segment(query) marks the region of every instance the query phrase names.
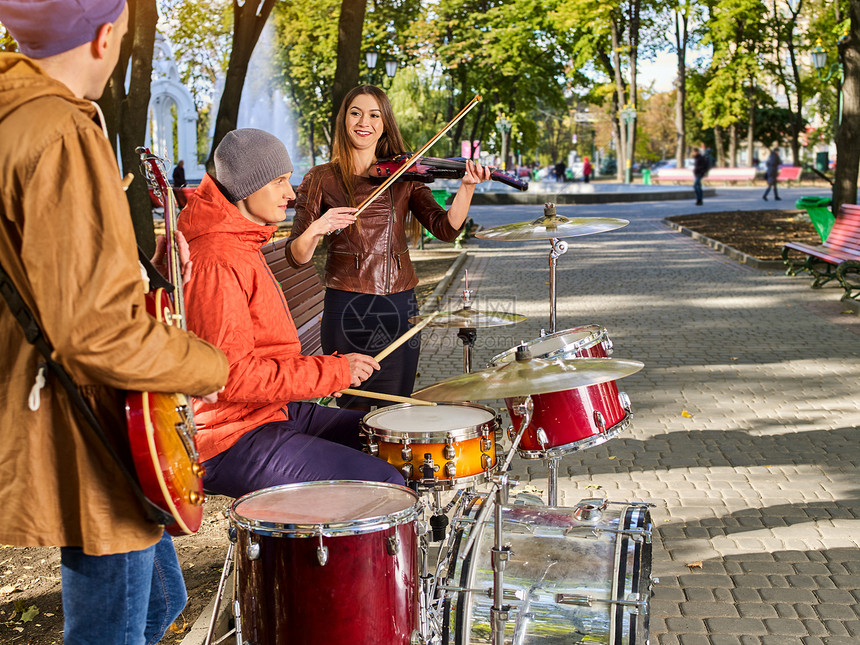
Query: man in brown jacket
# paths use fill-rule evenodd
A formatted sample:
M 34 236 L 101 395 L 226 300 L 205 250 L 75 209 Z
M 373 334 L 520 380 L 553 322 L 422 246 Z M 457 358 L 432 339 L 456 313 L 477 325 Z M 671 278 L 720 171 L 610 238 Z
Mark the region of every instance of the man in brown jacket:
M 16 39 L 23 54 L 0 54 L 0 261 L 54 348 L 52 358 L 64 367 L 93 408 L 118 453 L 128 455 L 123 390 L 186 392 L 211 399 L 227 380 L 227 361 L 218 349 L 176 328 L 159 324 L 145 312 L 144 291 L 129 212 L 112 148 L 104 134 L 96 104 L 115 65 L 128 20 L 126 0 L 0 0 L 0 21 Z M 0 536 L 0 544 L 61 547 L 65 644 L 156 643 L 184 606 L 185 590 L 172 541 L 148 516 L 108 452 L 77 413 L 65 389 L 49 373 L 43 382 L 42 357 L 27 341 L 4 300 L 0 299 Z

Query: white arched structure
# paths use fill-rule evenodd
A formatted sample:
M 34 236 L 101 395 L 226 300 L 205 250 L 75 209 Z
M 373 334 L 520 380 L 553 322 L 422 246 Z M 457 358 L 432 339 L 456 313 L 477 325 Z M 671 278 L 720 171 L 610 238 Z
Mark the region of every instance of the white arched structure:
M 197 162 L 197 113 L 191 93 L 180 81 L 179 74 L 170 46 L 164 36 L 157 32 L 153 60 L 153 77 L 148 114 L 150 120 L 146 135 L 146 143 L 155 154 L 170 160 L 172 164 L 168 171 L 171 172 L 179 160 L 183 160 L 187 180 L 191 183 L 200 180 L 205 172 L 205 167 Z M 174 160 L 174 129 L 176 133 L 176 146 L 177 154 Z

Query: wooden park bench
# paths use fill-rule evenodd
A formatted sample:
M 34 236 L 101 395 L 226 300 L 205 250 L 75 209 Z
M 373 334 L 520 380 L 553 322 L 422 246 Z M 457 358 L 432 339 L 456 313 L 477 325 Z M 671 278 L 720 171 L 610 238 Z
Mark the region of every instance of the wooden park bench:
M 683 168 L 662 168 L 653 173 L 651 179 L 653 183 L 665 182 L 684 183 L 692 184 L 694 177 L 691 169 Z
M 785 182 L 789 183 L 793 181 L 799 181 L 803 167 L 795 166 L 784 166 L 779 169 L 777 177 L 777 182 Z
M 736 183 L 740 181 L 751 182 L 756 178 L 756 168 L 715 168 L 710 169 L 707 174 L 703 179 L 704 182 L 713 182 Z M 681 169 L 673 168 L 659 169 L 652 177 L 652 182 L 663 182 L 686 183 L 692 184 L 694 177 L 692 169 L 686 168 Z
M 286 238 L 278 241 L 264 246 L 262 250 L 266 262 L 280 285 L 297 329 L 303 355 L 313 355 L 322 353 L 320 328 L 323 308 L 324 289 L 313 262 L 299 269 L 294 269 L 285 258 Z
M 843 300 L 851 299 L 856 300 L 860 294 L 860 205 L 842 205 L 827 239 L 820 246 L 812 246 L 800 243 L 790 242 L 785 245 L 782 251 L 783 260 L 787 267 L 786 275 L 794 275 L 802 271 L 808 271 L 814 278 L 812 288 L 819 288 L 834 278 L 838 280 L 844 291 Z M 791 259 L 789 255 L 791 251 L 798 251 L 806 255 L 806 259 L 800 262 Z

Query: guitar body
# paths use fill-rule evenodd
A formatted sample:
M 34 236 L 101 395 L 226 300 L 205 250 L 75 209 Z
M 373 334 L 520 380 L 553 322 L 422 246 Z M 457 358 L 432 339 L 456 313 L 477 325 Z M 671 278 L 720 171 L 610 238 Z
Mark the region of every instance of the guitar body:
M 190 402 L 184 394 L 140 392 L 128 392 L 126 396 L 126 416 L 130 445 L 135 468 L 143 493 L 157 506 L 174 517 L 174 522 L 165 528 L 172 535 L 194 534 L 201 526 L 205 497 L 202 484 L 203 468 L 199 463 L 194 437 L 196 432 Z M 174 320 L 172 307 L 168 293 L 163 288 L 147 294 L 147 310 L 160 322 L 171 325 Z

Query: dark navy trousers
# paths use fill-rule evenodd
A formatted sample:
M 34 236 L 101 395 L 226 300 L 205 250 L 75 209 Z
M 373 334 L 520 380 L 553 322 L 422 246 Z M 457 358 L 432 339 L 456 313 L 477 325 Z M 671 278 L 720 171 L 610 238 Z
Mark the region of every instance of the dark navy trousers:
M 230 448 L 203 463 L 206 473 L 203 482 L 206 490 L 233 497 L 239 497 L 247 493 L 278 485 L 321 480 L 356 480 L 386 482 L 404 485 L 404 479 L 398 470 L 387 462 L 361 451 L 359 422 L 364 413 L 352 410 L 326 407 L 306 402 L 292 402 L 287 405 L 289 420 L 267 423 L 245 434 Z

